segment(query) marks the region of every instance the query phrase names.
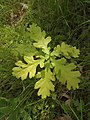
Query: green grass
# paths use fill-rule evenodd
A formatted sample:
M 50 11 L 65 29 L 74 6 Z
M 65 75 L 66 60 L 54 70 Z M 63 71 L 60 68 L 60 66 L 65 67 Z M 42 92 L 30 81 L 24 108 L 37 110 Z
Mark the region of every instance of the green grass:
M 90 9 L 90 4 L 89 0 L 0 0 L 0 120 L 56 120 L 61 118 L 61 117 L 70 119 L 75 120 L 90 120 L 90 94 L 89 96 L 90 90 L 90 12 L 89 7 Z M 30 37 L 27 31 L 27 27 L 33 22 L 39 25 L 42 29 L 46 31 L 47 35 L 51 36 L 53 40 L 53 44 L 50 44 L 52 48 L 63 41 L 79 48 L 81 52 L 80 57 L 76 60 L 81 73 L 82 74 L 81 78 L 80 89 L 73 91 L 74 90 L 68 91 L 64 86 L 57 84 L 55 94 L 52 94 L 51 98 L 47 98 L 45 101 L 37 97 L 37 92 L 33 88 L 35 80 L 32 82 L 28 79 L 24 81 L 18 80 L 12 76 L 12 69 L 15 65 L 15 63 L 19 58 L 22 59 L 22 56 L 28 52 L 27 47 L 31 42 L 29 39 Z M 27 4 L 28 8 L 22 11 L 22 5 L 19 3 L 23 3 Z M 12 12 L 14 17 L 11 19 Z M 19 49 L 15 49 L 17 45 Z M 22 44 L 22 46 L 19 45 Z

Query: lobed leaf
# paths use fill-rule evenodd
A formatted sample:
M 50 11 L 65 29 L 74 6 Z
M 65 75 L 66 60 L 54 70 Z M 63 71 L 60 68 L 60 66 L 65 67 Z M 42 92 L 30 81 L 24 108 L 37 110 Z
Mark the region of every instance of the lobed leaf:
M 34 89 L 39 89 L 38 94 L 39 97 L 41 94 L 42 98 L 42 99 L 48 97 L 46 96 L 50 96 L 50 91 L 54 91 L 54 86 L 52 82 L 52 81 L 56 81 L 55 80 L 53 73 L 49 70 L 51 69 L 47 70 L 49 71 L 45 70 L 44 73 L 39 81 L 36 82 Z
M 44 38 L 40 40 L 36 43 L 33 43 L 34 47 L 38 48 L 42 48 L 44 50 L 41 50 L 45 53 L 49 54 L 49 48 L 47 46 L 50 41 L 51 41 L 51 37 L 46 37 L 48 38 Z
M 37 54 L 38 52 L 35 47 L 31 44 L 30 43 L 24 44 L 26 43 L 22 44 L 17 43 L 13 46 L 15 47 L 11 50 L 11 54 L 12 53 L 16 56 L 18 56 L 20 53 L 20 56 L 33 56 Z
M 57 45 L 57 47 L 55 47 L 53 53 L 52 51 L 51 56 L 55 56 L 53 55 L 58 56 L 62 55 L 69 59 L 72 57 L 76 58 L 77 57 L 79 56 L 80 52 L 77 48 L 76 50 L 76 47 L 73 47 L 69 45 L 64 43 L 63 41 L 60 47 L 60 45 Z
M 79 80 L 80 74 L 80 72 L 78 71 L 73 70 L 76 68 L 76 64 L 75 66 L 74 63 L 66 64 L 66 62 L 65 58 L 60 58 L 62 59 L 56 60 L 54 62 L 54 69 L 57 79 L 63 84 L 67 83 L 67 88 L 70 90 L 72 87 L 75 91 L 76 88 L 78 88 L 78 83 L 80 83 L 80 78 Z
M 14 67 L 13 70 L 12 74 L 18 78 L 22 77 L 21 78 L 22 80 L 26 79 L 29 73 L 29 78 L 30 78 L 34 77 L 36 73 L 36 69 L 39 64 L 41 66 L 39 67 L 44 67 L 44 59 L 42 59 L 34 60 L 33 57 L 29 57 L 25 56 L 24 59 L 27 64 L 23 63 L 22 61 L 18 61 L 16 64 L 17 67 Z
M 49 47 L 47 46 L 50 41 L 51 41 L 51 37 L 46 37 L 45 39 L 46 34 L 45 31 L 41 31 L 41 28 L 35 24 L 33 24 L 31 25 L 29 31 L 30 29 L 30 33 L 31 39 L 32 39 L 36 42 L 33 43 L 34 47 L 38 48 L 42 48 L 42 51 L 47 54 L 49 54 Z
M 35 24 L 33 23 L 28 30 L 30 31 L 30 36 L 32 40 L 37 41 L 41 40 L 41 39 L 45 38 L 46 34 L 45 31 L 41 31 L 41 28 Z

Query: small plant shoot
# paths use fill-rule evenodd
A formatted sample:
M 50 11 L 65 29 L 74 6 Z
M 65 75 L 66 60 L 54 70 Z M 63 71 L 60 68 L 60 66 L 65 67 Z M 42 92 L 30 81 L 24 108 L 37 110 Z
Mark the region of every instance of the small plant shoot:
M 21 78 L 21 80 L 23 80 L 27 79 L 28 76 L 30 79 L 34 77 L 37 81 L 35 84 L 34 89 L 38 89 L 38 96 L 41 96 L 42 98 L 43 99 L 47 97 L 49 97 L 51 92 L 54 92 L 55 88 L 54 82 L 57 80 L 62 84 L 66 85 L 67 89 L 72 90 L 70 89 L 74 89 L 74 90 L 79 88 L 78 84 L 80 83 L 80 73 L 76 68 L 78 67 L 73 63 L 67 62 L 71 60 L 68 59 L 75 58 L 79 57 L 80 51 L 74 47 L 63 42 L 62 41 L 61 45 L 57 45 L 52 51 L 49 45 L 50 41 L 51 43 L 51 38 L 50 36 L 46 37 L 46 35 L 45 31 L 41 31 L 41 28 L 35 24 L 32 24 L 28 30 L 30 33 L 31 40 L 33 41 L 33 47 L 36 48 L 37 52 L 32 56 L 24 56 L 23 61 L 18 61 L 14 64 L 17 66 L 13 68 L 13 72 L 12 73 L 14 77 L 15 75 L 17 79 Z

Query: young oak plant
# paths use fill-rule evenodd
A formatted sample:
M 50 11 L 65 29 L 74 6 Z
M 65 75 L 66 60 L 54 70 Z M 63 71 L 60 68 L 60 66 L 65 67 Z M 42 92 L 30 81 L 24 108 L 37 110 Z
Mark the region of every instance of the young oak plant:
M 56 79 L 57 80 L 61 82 L 59 83 L 66 84 L 68 89 L 75 89 L 79 88 L 78 84 L 80 83 L 80 72 L 76 70 L 76 66 L 77 67 L 74 63 L 70 63 L 66 60 L 71 59 L 71 57 L 75 58 L 79 57 L 80 52 L 76 47 L 72 47 L 71 45 L 66 44 L 63 42 L 62 41 L 61 45 L 57 45 L 53 50 L 50 49 L 49 44 L 51 42 L 51 38 L 50 36 L 46 37 L 46 35 L 45 31 L 41 31 L 41 28 L 35 24 L 32 24 L 28 30 L 30 32 L 30 36 L 33 41 L 33 47 L 35 47 L 38 52 L 33 56 L 24 56 L 24 61 L 26 62 L 22 62 L 21 60 L 15 63 L 16 67 L 13 68 L 13 72 L 12 73 L 14 77 L 15 75 L 17 79 L 21 78 L 21 80 L 25 80 L 28 76 L 30 79 L 33 78 L 33 77 L 37 79 L 37 81 L 35 84 L 34 89 L 38 89 L 38 96 L 40 96 L 41 94 L 42 99 L 48 97 L 46 96 L 50 96 L 50 92 L 52 91 L 53 92 L 55 87 L 53 83 Z M 41 67 L 39 68 L 41 69 L 37 69 L 37 66 Z

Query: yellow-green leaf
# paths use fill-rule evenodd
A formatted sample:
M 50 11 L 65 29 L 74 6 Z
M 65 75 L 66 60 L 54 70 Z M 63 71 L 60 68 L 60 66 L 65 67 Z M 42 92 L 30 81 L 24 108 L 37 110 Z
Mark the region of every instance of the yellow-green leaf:
M 41 31 L 41 28 L 38 26 L 36 26 L 38 25 L 33 23 L 28 30 L 30 31 L 30 36 L 32 40 L 37 41 L 41 40 L 41 39 L 45 38 L 46 35 L 45 31 Z
M 52 81 L 56 81 L 55 80 L 53 73 L 49 70 L 47 71 L 48 70 L 43 71 L 46 73 L 42 75 L 45 75 L 43 76 L 42 76 L 40 80 L 36 82 L 35 87 L 33 88 L 38 89 L 39 89 L 38 94 L 39 97 L 41 94 L 42 98 L 47 98 L 45 97 L 50 96 L 50 91 L 54 91 L 54 86 L 52 82 Z
M 44 53 L 49 54 L 49 47 L 47 46 L 50 41 L 51 41 L 51 37 L 46 37 L 45 39 L 46 34 L 45 31 L 41 31 L 41 28 L 35 24 L 33 24 L 31 25 L 29 31 L 30 29 L 30 35 L 31 39 L 32 39 L 36 42 L 33 43 L 34 47 L 39 48 L 41 48 Z
M 18 61 L 16 64 L 17 67 L 14 67 L 13 70 L 12 74 L 18 78 L 21 78 L 22 80 L 26 79 L 29 74 L 29 78 L 30 78 L 34 77 L 36 73 L 36 69 L 39 64 L 40 64 L 41 67 L 44 67 L 44 59 L 42 59 L 34 60 L 33 57 L 29 57 L 25 56 L 24 59 L 26 63 L 21 62 L 23 61 Z
M 67 88 L 70 90 L 72 87 L 75 91 L 76 88 L 78 88 L 78 84 L 80 83 L 80 78 L 79 80 L 80 74 L 80 72 L 78 71 L 73 70 L 76 68 L 76 64 L 75 66 L 74 63 L 66 64 L 66 62 L 65 58 L 63 58 L 59 60 L 55 60 L 54 63 L 54 67 L 55 65 L 54 69 L 57 79 L 59 79 L 59 81 L 63 84 L 67 83 Z
M 60 45 L 57 45 L 54 49 L 54 50 L 51 54 L 51 56 L 58 56 L 62 55 L 69 59 L 72 57 L 77 58 L 75 57 L 79 57 L 80 52 L 78 48 L 77 50 L 76 47 L 73 47 L 69 45 L 64 43 L 65 42 L 62 42 L 60 47 Z

